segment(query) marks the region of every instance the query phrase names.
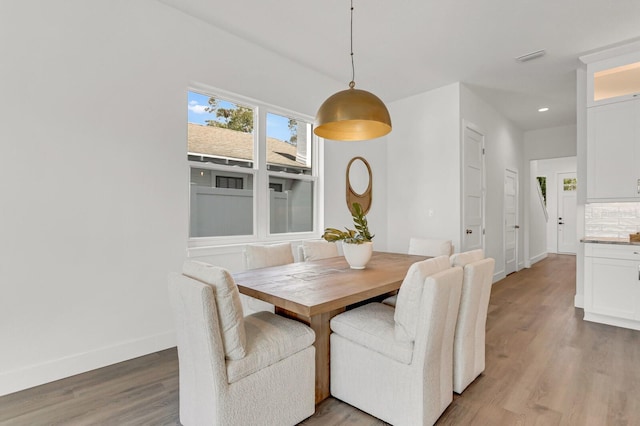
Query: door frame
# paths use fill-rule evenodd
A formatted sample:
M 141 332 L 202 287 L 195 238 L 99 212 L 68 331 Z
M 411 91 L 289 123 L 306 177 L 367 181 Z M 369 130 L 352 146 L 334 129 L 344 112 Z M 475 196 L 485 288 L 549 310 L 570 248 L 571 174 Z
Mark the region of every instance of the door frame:
M 503 258 L 504 262 L 503 267 L 503 272 L 505 276 L 508 275 L 507 271 L 506 240 L 506 208 L 504 186 L 508 172 L 515 174 L 515 226 L 516 226 L 515 233 L 515 268 L 514 272 L 519 272 L 519 232 L 520 226 L 518 225 L 519 219 L 519 199 L 520 195 L 519 184 L 519 174 L 518 170 L 512 169 L 507 167 L 505 169 L 503 183 L 503 218 L 502 222 L 503 246 Z
M 460 144 L 460 159 L 461 163 L 460 172 L 461 185 L 460 200 L 461 205 L 460 228 L 460 252 L 466 251 L 464 234 L 466 229 L 465 216 L 466 218 L 465 187 L 465 165 L 464 140 L 465 134 L 468 129 L 480 135 L 482 139 L 481 172 L 481 201 L 482 205 L 481 210 L 481 225 L 482 229 L 481 240 L 481 247 L 485 251 L 486 207 L 486 176 L 485 149 L 486 135 L 479 127 L 463 118 L 462 120 Z

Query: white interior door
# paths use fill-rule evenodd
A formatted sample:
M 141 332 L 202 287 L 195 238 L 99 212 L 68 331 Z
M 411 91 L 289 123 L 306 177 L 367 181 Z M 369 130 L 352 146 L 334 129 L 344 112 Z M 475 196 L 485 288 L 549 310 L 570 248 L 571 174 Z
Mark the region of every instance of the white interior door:
M 462 152 L 463 172 L 462 221 L 461 251 L 465 251 L 484 248 L 484 238 L 483 234 L 484 222 L 484 135 L 474 128 L 471 124 L 463 122 L 463 147 Z
M 517 271 L 518 257 L 517 247 L 518 243 L 519 226 L 517 222 L 518 216 L 518 172 L 507 169 L 505 170 L 504 193 L 504 248 L 505 270 L 505 275 L 512 273 Z
M 569 173 L 558 173 L 558 211 L 557 234 L 557 253 L 575 254 L 577 250 L 577 228 L 576 224 L 577 192 L 576 172 Z

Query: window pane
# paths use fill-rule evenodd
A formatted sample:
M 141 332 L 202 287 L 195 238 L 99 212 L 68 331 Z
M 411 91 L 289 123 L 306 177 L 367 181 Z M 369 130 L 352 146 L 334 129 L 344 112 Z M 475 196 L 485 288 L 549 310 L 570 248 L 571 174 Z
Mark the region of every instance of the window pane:
M 268 170 L 275 171 L 283 171 L 298 174 L 306 174 L 310 175 L 312 173 L 311 166 L 311 143 L 312 137 L 311 124 L 303 121 L 294 119 L 271 113 L 267 113 L 267 164 Z
M 546 194 L 546 177 L 544 176 L 538 176 L 537 179 L 539 184 L 540 190 L 542 194 L 545 206 L 547 205 Z
M 204 237 L 242 235 L 251 235 L 253 231 L 253 175 L 249 173 L 234 173 L 191 167 L 190 218 L 190 237 Z
M 254 117 L 253 109 L 218 98 L 193 92 L 188 92 L 188 157 L 190 161 L 197 161 L 233 165 L 244 167 L 253 167 L 253 153 L 254 141 L 253 137 Z
M 270 176 L 269 181 L 270 229 L 270 233 L 303 232 L 309 232 L 313 230 L 313 182 Z
M 577 179 L 575 178 L 567 178 L 563 179 L 563 190 L 566 191 L 576 191 L 577 189 Z

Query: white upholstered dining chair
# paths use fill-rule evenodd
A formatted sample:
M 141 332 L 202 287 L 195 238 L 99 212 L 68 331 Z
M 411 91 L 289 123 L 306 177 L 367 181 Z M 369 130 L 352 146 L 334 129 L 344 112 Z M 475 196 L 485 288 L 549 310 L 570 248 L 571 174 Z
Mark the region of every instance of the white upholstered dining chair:
M 435 257 L 443 255 L 449 256 L 453 254 L 454 247 L 451 240 L 441 239 L 420 238 L 412 237 L 409 242 L 408 254 L 412 254 Z
M 200 262 L 188 261 L 184 263 L 183 274 L 172 274 L 169 278 L 169 295 L 175 318 L 179 364 L 179 392 L 180 420 L 183 425 L 295 425 L 315 412 L 315 349 L 312 345 L 315 339 L 313 330 L 301 323 L 263 311 L 244 317 L 236 283 L 226 270 Z
M 246 269 L 254 269 L 288 264 L 294 262 L 292 247 L 290 243 L 281 243 L 277 244 L 266 245 L 260 244 L 248 244 L 245 249 L 244 253 Z
M 449 256 L 453 254 L 452 240 L 420 238 L 412 237 L 410 240 L 408 254 L 436 257 L 443 256 Z M 382 303 L 395 307 L 397 300 L 397 295 L 392 295 L 383 300 Z
M 400 289 L 396 308 L 379 303 L 371 303 L 345 312 L 334 317 L 330 322 L 332 333 L 330 337 L 331 395 L 389 423 L 396 425 L 428 425 L 434 423 L 453 399 L 452 370 L 452 357 L 454 333 L 459 304 L 463 273 L 460 267 L 450 267 L 448 256 L 418 262 L 411 266 Z
M 454 341 L 453 364 L 454 391 L 460 395 L 485 369 L 485 349 L 486 321 L 495 264 L 494 258 L 485 258 L 482 249 L 453 254 L 450 259 L 451 265 L 462 267 L 464 272 L 461 299 Z
M 271 245 L 259 244 L 249 244 L 245 247 L 244 254 L 245 269 L 255 269 L 289 264 L 294 262 L 292 247 L 290 243 L 280 243 Z M 242 300 L 248 311 L 253 312 L 263 311 L 275 312 L 275 307 L 271 304 L 242 294 Z
M 309 240 L 303 241 L 299 248 L 299 253 L 300 261 L 318 260 L 333 257 L 339 256 L 337 244 L 332 242 L 331 243 L 323 240 Z

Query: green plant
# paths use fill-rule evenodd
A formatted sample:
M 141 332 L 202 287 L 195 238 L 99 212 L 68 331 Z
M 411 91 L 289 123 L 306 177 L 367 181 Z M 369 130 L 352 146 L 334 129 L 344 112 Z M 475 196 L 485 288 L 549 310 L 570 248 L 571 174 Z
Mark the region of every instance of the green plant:
M 353 244 L 360 244 L 371 241 L 375 237 L 370 232 L 368 228 L 368 223 L 366 217 L 363 212 L 362 207 L 359 203 L 353 203 L 353 210 L 352 214 L 355 230 L 347 228 L 343 231 L 335 228 L 326 228 L 322 238 L 329 242 L 342 241 Z

